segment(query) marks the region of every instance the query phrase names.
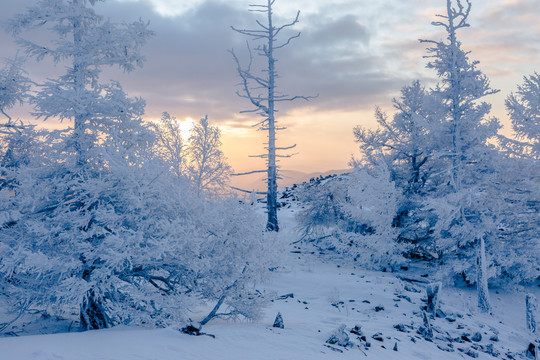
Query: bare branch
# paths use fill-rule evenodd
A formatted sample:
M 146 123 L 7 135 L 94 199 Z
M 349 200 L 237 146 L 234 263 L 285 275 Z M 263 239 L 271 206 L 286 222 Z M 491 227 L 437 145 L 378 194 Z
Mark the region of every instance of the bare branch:
M 295 35 L 288 38 L 286 42 L 281 45 L 277 46 L 274 46 L 274 49 L 279 49 L 284 47 L 288 45 L 293 39 L 298 38 L 300 37 L 301 33 L 302 32 L 300 32 Z
M 250 191 L 238 188 L 231 186 L 230 187 L 231 189 L 242 192 L 252 194 L 262 195 L 266 195 L 267 194 L 266 192 L 262 192 Z
M 231 176 L 238 176 L 249 175 L 257 173 L 265 173 L 268 171 L 266 170 L 254 170 L 256 171 L 252 171 L 243 173 L 239 173 L 231 174 Z

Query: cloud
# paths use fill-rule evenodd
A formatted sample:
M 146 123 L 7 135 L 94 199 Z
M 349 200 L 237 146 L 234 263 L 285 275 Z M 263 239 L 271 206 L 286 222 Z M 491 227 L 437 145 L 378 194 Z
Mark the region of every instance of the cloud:
M 235 48 L 241 55 L 245 55 L 245 38 L 231 30 L 229 26 L 248 27 L 255 25 L 255 15 L 234 2 L 208 1 L 191 1 L 190 6 L 172 16 L 163 17 L 161 7 L 168 5 L 165 1 L 158 2 L 142 1 L 107 1 L 96 6 L 96 11 L 113 21 L 132 21 L 141 17 L 150 22 L 150 27 L 156 34 L 143 50 L 147 58 L 144 68 L 125 75 L 114 69 L 105 69 L 103 79 L 119 79 L 130 96 L 141 96 L 146 99 L 148 116 L 156 118 L 164 111 L 197 118 L 205 114 L 218 121 L 226 121 L 242 110 L 250 109 L 250 103 L 235 96 L 236 86 L 239 80 L 234 62 L 227 50 Z M 280 89 L 292 95 L 320 95 L 309 103 L 281 104 L 282 116 L 291 109 L 304 106 L 333 109 L 372 106 L 373 101 L 385 97 L 396 82 L 381 70 L 385 60 L 371 53 L 370 40 L 372 33 L 359 17 L 349 14 L 337 14 L 335 11 L 311 12 L 301 21 L 302 36 L 277 54 Z M 62 67 L 53 69 L 50 63 L 36 64 L 29 62 L 32 72 L 42 77 L 61 71 Z M 12 6 L 11 13 L 21 10 L 32 1 L 24 0 L 18 6 Z M 283 23 L 290 21 L 276 16 L 276 22 Z M 345 6 L 350 2 L 342 1 L 336 6 Z

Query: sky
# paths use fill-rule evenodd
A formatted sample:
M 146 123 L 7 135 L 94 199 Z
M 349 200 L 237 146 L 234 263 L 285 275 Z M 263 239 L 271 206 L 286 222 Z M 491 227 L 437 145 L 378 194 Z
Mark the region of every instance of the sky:
M 356 126 L 375 127 L 374 110 L 377 105 L 389 113 L 393 112 L 391 99 L 399 95 L 400 88 L 419 78 L 427 88 L 436 84 L 436 77 L 432 70 L 426 69 L 425 48 L 417 39 L 441 40 L 445 35 L 431 24 L 436 14 L 444 12 L 445 0 L 275 0 L 275 19 L 278 25 L 291 21 L 300 9 L 300 23 L 293 28 L 302 35 L 277 52 L 278 89 L 287 95 L 319 96 L 309 101 L 300 100 L 280 104 L 277 117 L 280 125 L 288 128 L 278 133 L 278 146 L 296 145 L 295 156 L 281 160 L 281 168 L 309 173 L 345 169 L 352 156 L 360 156 L 351 131 Z M 108 0 L 95 4 L 96 11 L 114 22 L 130 22 L 140 18 L 148 22 L 155 35 L 142 50 L 147 59 L 143 68 L 127 74 L 115 69 L 105 69 L 102 80 L 118 79 L 130 96 L 142 96 L 147 102 L 145 120 L 156 120 L 166 111 L 177 118 L 187 130 L 191 122 L 207 115 L 210 123 L 222 129 L 223 149 L 234 169 L 239 172 L 262 169 L 264 165 L 260 159 L 247 157 L 263 153 L 265 134 L 252 126 L 261 120 L 254 114 L 241 112 L 252 109 L 246 99 L 239 98 L 235 93 L 239 89 L 235 63 L 228 50 L 235 49 L 241 60 L 246 61 L 246 38 L 230 28 L 252 28 L 259 15 L 248 11 L 250 4 L 262 1 L 227 0 Z M 479 67 L 490 78 L 492 87 L 502 91 L 485 99 L 493 105 L 493 115 L 500 119 L 509 133 L 508 119 L 504 109 L 504 100 L 522 81 L 523 76 L 540 70 L 540 5 L 537 0 L 472 0 L 471 26 L 458 33 L 464 47 L 471 52 L 470 58 L 480 61 Z M 27 60 L 26 69 L 35 82 L 57 76 L 63 69 L 48 61 Z M 5 21 L 33 4 L 36 0 L 0 0 L 0 21 Z M 0 58 L 13 57 L 17 50 L 12 38 L 4 32 L 0 32 Z M 31 120 L 27 107 L 12 109 L 11 113 L 25 121 Z M 39 125 L 49 127 L 67 126 L 50 120 Z

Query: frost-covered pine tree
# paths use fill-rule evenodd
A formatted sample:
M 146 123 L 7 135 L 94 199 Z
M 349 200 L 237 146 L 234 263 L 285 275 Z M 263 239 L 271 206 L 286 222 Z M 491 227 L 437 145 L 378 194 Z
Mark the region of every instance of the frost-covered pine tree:
M 254 40 L 262 42 L 253 49 L 263 59 L 265 67 L 262 71 L 262 75 L 258 75 L 253 68 L 253 60 L 251 48 L 248 46 L 250 56 L 248 65 L 243 67 L 234 51 L 231 51 L 237 65 L 237 71 L 241 79 L 242 90 L 236 93 L 241 97 L 248 99 L 255 109 L 245 112 L 255 112 L 262 116 L 263 120 L 256 125 L 268 134 L 267 153 L 259 156 L 267 160 L 267 169 L 253 171 L 242 175 L 257 173 L 266 173 L 267 190 L 266 194 L 268 219 L 266 229 L 270 231 L 279 231 L 277 212 L 277 188 L 278 168 L 277 163 L 279 157 L 287 157 L 291 155 L 280 155 L 276 152 L 283 150 L 290 150 L 296 146 L 278 147 L 276 143 L 276 132 L 284 128 L 278 127 L 276 116 L 278 103 L 298 99 L 308 100 L 310 97 L 300 96 L 291 97 L 278 93 L 277 88 L 278 73 L 276 67 L 277 60 L 276 55 L 277 51 L 289 45 L 292 40 L 299 37 L 300 32 L 280 42 L 280 34 L 298 23 L 300 12 L 297 12 L 295 19 L 287 24 L 279 26 L 274 25 L 274 18 L 273 7 L 276 0 L 267 0 L 265 5 L 250 5 L 250 11 L 264 14 L 266 19 L 262 22 L 257 20 L 258 29 L 239 29 L 232 27 L 233 30 Z
M 22 104 L 28 97 L 31 86 L 31 82 L 23 68 L 23 58 L 19 57 L 15 57 L 14 59 L 9 59 L 4 67 L 0 69 L 0 113 L 6 117 L 7 123 L 2 124 L 3 129 L 13 125 L 12 117 L 5 112 L 17 104 Z
M 529 76 L 525 76 L 523 84 L 519 85 L 516 93 L 512 93 L 506 100 L 506 108 L 510 116 L 512 123 L 512 129 L 514 130 L 517 140 L 506 142 L 507 147 L 514 150 L 513 153 L 521 156 L 528 157 L 536 160 L 540 160 L 540 74 L 536 73 Z
M 221 149 L 221 133 L 219 127 L 210 125 L 206 116 L 197 123 L 193 124 L 188 141 L 187 153 L 189 158 L 187 168 L 187 173 L 191 180 L 196 191 L 199 196 L 203 194 L 223 194 L 227 185 L 231 171 L 226 158 Z
M 129 24 L 115 24 L 97 14 L 93 8 L 96 2 L 105 0 L 40 0 L 24 13 L 17 15 L 6 24 L 7 31 L 15 37 L 16 41 L 25 51 L 27 55 L 39 61 L 47 57 L 66 66 L 68 71 L 57 79 L 51 79 L 46 81 L 32 100 L 36 116 L 45 120 L 50 118 L 73 121 L 73 133 L 72 148 L 78 154 L 77 163 L 82 166 L 89 158 L 87 153 L 99 139 L 100 118 L 94 114 L 106 112 L 107 98 L 119 88 L 114 84 L 106 86 L 99 83 L 101 68 L 105 66 L 117 66 L 128 72 L 143 64 L 144 58 L 140 53 L 142 46 L 152 34 L 145 22 L 139 21 Z M 35 29 L 48 30 L 57 35 L 57 39 L 47 44 L 38 43 L 22 38 L 23 32 Z
M 511 120 L 515 138 L 509 138 L 499 135 L 500 145 L 502 155 L 498 168 L 498 178 L 495 186 L 499 192 L 493 196 L 504 200 L 504 207 L 502 211 L 498 245 L 501 255 L 497 256 L 496 260 L 500 268 L 500 280 L 516 282 L 529 282 L 534 281 L 540 271 L 540 255 L 537 250 L 540 246 L 540 230 L 537 225 L 540 208 L 540 114 L 540 75 L 535 73 L 528 77 L 524 77 L 524 83 L 518 86 L 518 90 L 506 99 L 506 107 Z
M 31 147 L 27 144 L 34 136 L 33 127 L 26 127 L 20 122 L 15 122 L 8 113 L 9 109 L 18 104 L 23 104 L 29 96 L 29 92 L 31 88 L 31 81 L 22 67 L 24 61 L 20 56 L 13 59 L 9 59 L 4 67 L 0 69 L 0 112 L 7 120 L 0 123 L 0 167 L 4 168 L 8 167 L 16 167 L 28 161 L 29 152 Z M 4 174 L 2 182 L 9 182 Z
M 387 164 L 393 181 L 403 194 L 393 224 L 399 230 L 399 240 L 415 245 L 411 249 L 415 256 L 431 258 L 430 214 L 422 210 L 423 202 L 423 196 L 432 191 L 437 176 L 432 176 L 440 170 L 440 163 L 436 160 L 437 136 L 440 125 L 436 104 L 433 98 L 417 80 L 411 84 L 402 88 L 401 95 L 398 99 L 393 99 L 395 114 L 390 117 L 377 108 L 375 114 L 379 127 L 373 130 L 357 126 L 354 130 L 355 141 L 360 144 L 360 149 L 362 153 L 362 163 L 370 165 L 383 161 Z
M 446 0 L 447 14 L 437 16 L 444 20 L 431 23 L 443 28 L 447 35 L 446 41 L 424 40 L 419 40 L 430 45 L 427 49 L 429 61 L 427 67 L 435 70 L 440 80 L 437 86 L 430 91 L 438 99 L 439 105 L 438 114 L 444 127 L 439 138 L 441 142 L 438 149 L 440 159 L 448 159 L 448 175 L 452 190 L 456 193 L 460 191 L 464 182 L 477 180 L 472 175 L 480 164 L 477 158 L 485 153 L 487 139 L 495 137 L 500 126 L 498 120 L 494 118 L 487 118 L 492 107 L 482 99 L 499 91 L 491 89 L 488 78 L 477 68 L 479 61 L 474 61 L 469 58 L 469 53 L 462 49 L 462 44 L 457 38 L 458 30 L 469 27 L 467 21 L 471 8 L 470 0 Z
M 488 207 L 492 179 L 496 177 L 494 165 L 498 153 L 488 144 L 488 140 L 495 137 L 500 126 L 497 119 L 488 117 L 491 106 L 482 99 L 498 91 L 491 89 L 488 78 L 477 68 L 478 62 L 469 58 L 470 53 L 463 50 L 457 35 L 459 30 L 469 27 L 468 18 L 471 8 L 470 0 L 446 0 L 446 14 L 437 16 L 442 19 L 431 24 L 443 28 L 447 34 L 446 41 L 420 40 L 428 45 L 428 67 L 435 70 L 440 80 L 437 86 L 430 91 L 438 103 L 437 115 L 440 117 L 441 127 L 437 136 L 437 148 L 438 160 L 447 171 L 442 172 L 437 191 L 429 207 L 439 216 L 435 231 L 437 252 L 449 255 L 445 260 L 453 275 L 461 274 L 473 282 L 475 281 L 469 269 L 474 268 L 477 247 L 482 252 L 481 239 L 485 237 L 495 237 L 496 221 L 498 207 L 492 208 Z
M 401 97 L 393 100 L 394 108 L 398 111 L 390 119 L 380 108 L 376 108 L 376 117 L 379 127 L 374 130 L 367 129 L 360 126 L 355 127 L 354 131 L 355 141 L 360 144 L 360 148 L 365 159 L 371 163 L 376 163 L 383 158 L 388 163 L 392 177 L 398 186 L 407 194 L 415 194 L 419 193 L 430 176 L 430 165 L 428 161 L 433 155 L 435 146 L 430 131 L 430 118 L 428 95 L 418 80 L 411 85 L 403 87 L 401 91 Z

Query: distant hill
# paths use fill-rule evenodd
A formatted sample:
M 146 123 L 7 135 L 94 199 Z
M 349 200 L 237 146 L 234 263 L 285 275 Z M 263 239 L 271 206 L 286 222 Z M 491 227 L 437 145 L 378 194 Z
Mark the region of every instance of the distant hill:
M 312 178 L 334 174 L 340 174 L 350 172 L 350 169 L 340 169 L 338 170 L 332 170 L 321 172 L 306 173 L 293 170 L 283 170 L 279 172 L 281 179 L 278 179 L 278 188 L 280 189 L 305 182 Z M 241 176 L 233 176 L 231 179 L 231 185 L 237 188 L 252 191 L 265 191 L 266 187 L 264 174 L 256 174 Z

